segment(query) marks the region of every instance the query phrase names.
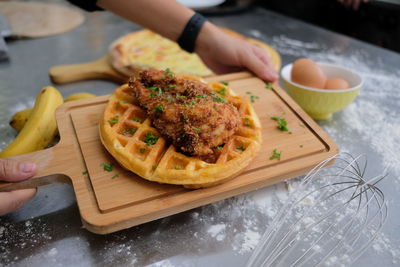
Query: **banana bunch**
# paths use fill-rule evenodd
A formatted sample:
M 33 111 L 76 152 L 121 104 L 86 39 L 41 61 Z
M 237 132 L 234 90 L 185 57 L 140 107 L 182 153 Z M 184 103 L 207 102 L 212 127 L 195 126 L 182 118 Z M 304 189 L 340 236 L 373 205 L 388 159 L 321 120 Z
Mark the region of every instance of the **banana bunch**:
M 10 126 L 19 132 L 21 131 L 29 118 L 32 112 L 32 108 L 28 108 L 20 111 L 14 114 L 9 122 Z M 77 100 L 95 97 L 96 95 L 89 93 L 84 92 L 80 93 L 76 93 L 71 95 L 64 99 L 64 102 L 74 101 Z
M 49 86 L 43 88 L 36 98 L 35 104 L 33 108 L 20 111 L 15 114 L 10 121 L 10 125 L 20 133 L 17 136 L 0 154 L 0 158 L 9 157 L 23 154 L 43 149 L 51 143 L 58 132 L 55 116 L 55 111 L 64 101 L 62 96 L 56 88 Z M 95 95 L 87 93 L 78 93 L 70 96 L 65 99 L 66 102 L 85 98 L 94 97 Z

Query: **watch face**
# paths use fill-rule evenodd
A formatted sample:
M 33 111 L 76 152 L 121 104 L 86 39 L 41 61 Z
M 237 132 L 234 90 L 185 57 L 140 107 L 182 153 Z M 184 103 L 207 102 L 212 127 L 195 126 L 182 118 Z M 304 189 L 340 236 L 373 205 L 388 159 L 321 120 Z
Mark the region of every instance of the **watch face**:
M 224 0 L 177 0 L 177 1 L 186 6 L 193 9 L 203 9 L 213 7 L 221 4 L 226 1 Z

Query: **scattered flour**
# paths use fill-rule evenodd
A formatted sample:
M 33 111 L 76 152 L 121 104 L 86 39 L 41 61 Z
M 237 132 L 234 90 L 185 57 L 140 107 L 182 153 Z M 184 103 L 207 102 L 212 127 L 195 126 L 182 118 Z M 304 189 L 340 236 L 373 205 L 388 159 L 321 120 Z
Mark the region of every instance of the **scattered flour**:
M 251 251 L 255 248 L 259 241 L 261 236 L 260 233 L 257 232 L 249 229 L 248 228 L 244 234 L 243 242 L 239 250 L 239 253 L 243 254 Z
M 210 237 L 215 237 L 217 241 L 223 241 L 221 240 L 225 239 L 225 234 L 223 233 L 226 227 L 226 225 L 224 224 L 215 224 L 217 225 L 213 225 L 206 231 L 212 236 Z

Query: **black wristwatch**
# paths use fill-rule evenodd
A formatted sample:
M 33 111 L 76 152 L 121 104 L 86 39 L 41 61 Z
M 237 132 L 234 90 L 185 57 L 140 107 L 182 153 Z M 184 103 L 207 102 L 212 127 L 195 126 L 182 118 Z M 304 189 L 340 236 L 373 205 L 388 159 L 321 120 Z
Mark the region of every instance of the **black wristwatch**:
M 196 40 L 201 28 L 205 22 L 206 20 L 201 14 L 197 13 L 195 13 L 190 19 L 186 25 L 182 33 L 177 41 L 177 42 L 182 49 L 190 53 L 193 53 L 195 48 L 195 44 Z

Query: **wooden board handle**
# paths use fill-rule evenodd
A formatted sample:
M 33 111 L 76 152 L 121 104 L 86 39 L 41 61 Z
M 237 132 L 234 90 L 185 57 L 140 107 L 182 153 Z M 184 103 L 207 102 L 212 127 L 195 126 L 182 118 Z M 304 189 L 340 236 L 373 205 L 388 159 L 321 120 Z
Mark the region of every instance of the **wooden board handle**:
M 12 183 L 6 182 L 0 182 L 0 192 L 16 190 L 20 189 L 33 188 L 55 182 L 62 182 L 71 183 L 70 179 L 65 173 L 65 162 L 62 162 L 59 156 L 57 156 L 57 147 L 53 147 L 47 149 L 9 158 L 12 159 L 23 162 L 32 162 L 37 164 L 38 171 L 36 175 L 30 179 L 19 182 Z
M 95 61 L 78 64 L 53 66 L 49 70 L 49 75 L 52 81 L 59 84 L 67 83 L 85 80 L 96 79 L 103 79 L 110 80 L 116 82 L 120 84 L 127 82 L 128 78 L 124 75 L 120 74 L 111 67 L 108 61 L 108 57 L 105 56 Z

